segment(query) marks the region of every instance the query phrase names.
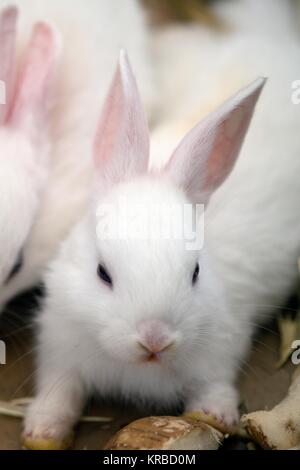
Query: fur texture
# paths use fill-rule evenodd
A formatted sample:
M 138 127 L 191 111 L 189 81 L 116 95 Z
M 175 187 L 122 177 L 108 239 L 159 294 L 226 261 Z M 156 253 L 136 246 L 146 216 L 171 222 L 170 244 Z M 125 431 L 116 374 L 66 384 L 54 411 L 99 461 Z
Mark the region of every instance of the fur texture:
M 1 104 L 0 129 L 1 152 L 0 159 L 1 164 L 2 194 L 0 202 L 1 219 L 0 232 L 0 243 L 3 248 L 0 267 L 0 284 L 6 281 L 27 238 L 37 212 L 42 191 L 46 183 L 46 175 L 48 167 L 49 140 L 48 129 L 49 102 L 51 97 L 51 88 L 59 50 L 59 41 L 54 32 L 44 22 L 37 23 L 33 29 L 28 50 L 24 53 L 24 57 L 16 80 L 14 79 L 15 59 L 14 55 L 17 11 L 15 7 L 9 7 L 0 12 L 0 35 L 1 39 L 0 64 L 0 77 L 6 85 L 5 103 Z
M 60 254 L 47 275 L 48 296 L 39 320 L 40 336 L 38 395 L 29 410 L 25 427 L 25 438 L 49 437 L 58 440 L 64 438 L 78 418 L 85 401 L 86 393 L 94 388 L 102 394 L 118 394 L 144 402 L 151 401 L 166 405 L 184 398 L 187 410 L 202 409 L 210 403 L 226 403 L 226 420 L 230 425 L 237 419 L 236 396 L 233 384 L 238 352 L 244 343 L 237 338 L 235 348 L 230 347 L 232 338 L 239 334 L 239 323 L 232 325 L 231 308 L 214 265 L 210 264 L 210 254 L 206 248 L 189 250 L 187 236 L 177 237 L 171 234 L 166 238 L 153 236 L 148 232 L 144 238 L 137 237 L 135 223 L 132 228 L 126 208 L 133 208 L 137 202 L 142 210 L 134 221 L 142 223 L 144 214 L 154 213 L 153 221 L 160 220 L 164 229 L 170 220 L 185 230 L 188 220 L 177 215 L 173 208 L 205 203 L 232 170 L 248 127 L 257 100 L 265 81 L 259 79 L 241 91 L 190 131 L 175 150 L 169 163 L 161 172 L 147 173 L 149 150 L 146 124 L 134 78 L 125 55 L 121 53 L 119 66 L 106 101 L 94 147 L 96 175 L 95 201 L 89 212 L 63 244 Z M 115 213 L 118 222 L 99 224 L 99 210 L 109 208 L 108 217 Z M 112 231 L 106 236 L 107 224 L 110 229 L 119 225 L 128 229 L 124 239 Z M 98 267 L 109 272 L 101 279 Z M 167 213 L 161 216 L 161 207 L 167 207 Z M 62 328 L 57 332 L 58 320 Z M 67 358 L 60 363 L 59 357 Z
M 47 276 L 48 295 L 40 319 L 37 396 L 29 409 L 25 424 L 25 436 L 63 438 L 78 419 L 88 393 L 95 388 L 103 394 L 119 394 L 127 398 L 166 405 L 183 398 L 186 410 L 204 410 L 231 425 L 237 418 L 238 397 L 235 387 L 237 372 L 247 353 L 255 324 L 265 321 L 265 315 L 281 305 L 297 278 L 296 262 L 300 247 L 299 173 L 300 169 L 299 108 L 291 101 L 291 86 L 299 71 L 299 41 L 293 28 L 286 28 L 287 38 L 277 37 L 280 24 L 291 20 L 289 4 L 243 0 L 220 12 L 233 23 L 233 29 L 220 38 L 201 28 L 170 30 L 160 45 L 166 68 L 162 69 L 162 81 L 169 84 L 165 89 L 167 124 L 154 134 L 153 162 L 160 165 L 162 172 L 132 176 L 132 166 L 138 157 L 136 153 L 114 154 L 113 162 L 121 158 L 124 181 L 112 187 L 105 197 L 101 191 L 104 175 L 97 170 L 95 204 L 63 245 L 59 256 L 52 265 Z M 182 206 L 191 201 L 209 201 L 205 217 L 205 239 L 203 249 L 198 252 L 187 250 L 183 240 L 108 240 L 96 233 L 95 210 L 100 201 L 115 205 L 123 196 L 130 207 L 137 201 L 147 208 L 153 203 Z M 190 128 L 196 114 L 204 115 L 239 85 L 243 85 L 258 74 L 270 77 L 258 106 L 239 159 L 230 174 L 222 163 L 222 148 L 226 149 L 229 141 L 230 171 L 233 167 L 246 126 L 241 134 L 241 117 L 250 116 L 262 82 L 256 82 L 208 118 L 213 125 L 208 133 L 206 125 L 200 124 L 181 143 L 167 167 L 163 165 L 183 128 Z M 97 263 L 104 264 L 112 279 L 112 287 L 97 277 Z M 254 4 L 264 4 L 259 27 L 253 8 Z M 132 135 L 126 126 L 120 126 L 117 136 L 130 139 Z M 197 261 L 200 267 L 198 280 L 192 284 Z M 156 357 L 157 361 L 147 361 L 150 352 Z M 113 124 L 109 129 L 110 139 L 116 129 Z M 179 56 L 186 67 L 178 67 Z M 170 86 L 170 70 L 175 82 Z M 229 124 L 222 128 L 229 115 Z M 183 54 L 177 52 L 182 44 Z M 129 170 L 129 181 L 124 177 Z M 118 214 L 126 219 L 124 212 Z
M 1 165 L 0 171 L 1 185 L 1 216 L 0 227 L 1 247 L 0 304 L 4 304 L 15 295 L 39 282 L 47 264 L 54 256 L 61 241 L 82 215 L 88 203 L 92 178 L 91 148 L 99 111 L 113 72 L 117 55 L 121 47 L 126 47 L 134 60 L 137 75 L 141 84 L 143 100 L 151 116 L 153 105 L 153 72 L 149 56 L 147 31 L 142 11 L 135 0 L 118 1 L 92 0 L 88 2 L 81 0 L 15 0 L 19 10 L 18 27 L 11 25 L 16 32 L 10 31 L 11 43 L 17 41 L 17 58 L 15 63 L 13 49 L 7 50 L 14 69 L 20 70 L 20 65 L 32 48 L 28 41 L 33 24 L 42 19 L 53 25 L 50 29 L 54 35 L 54 28 L 60 32 L 62 45 L 61 55 L 55 78 L 51 84 L 55 92 L 51 95 L 50 112 L 43 128 L 49 131 L 42 150 L 35 142 L 26 143 L 29 130 L 22 128 L 20 134 L 11 136 L 7 126 L 0 129 Z M 22 249 L 24 261 L 22 269 L 8 282 L 3 284 Z M 0 7 L 10 5 L 9 1 L 1 0 Z M 33 76 L 32 89 L 36 89 L 36 80 Z

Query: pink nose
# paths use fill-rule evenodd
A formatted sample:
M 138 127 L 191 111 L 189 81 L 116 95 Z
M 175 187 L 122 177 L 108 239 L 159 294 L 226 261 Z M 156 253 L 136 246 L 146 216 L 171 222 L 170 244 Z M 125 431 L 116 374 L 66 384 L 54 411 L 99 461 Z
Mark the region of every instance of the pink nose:
M 139 324 L 138 328 L 139 338 L 138 342 L 148 353 L 153 354 L 158 354 L 164 351 L 170 347 L 174 342 L 174 338 L 170 332 L 166 324 L 160 321 L 148 320 Z

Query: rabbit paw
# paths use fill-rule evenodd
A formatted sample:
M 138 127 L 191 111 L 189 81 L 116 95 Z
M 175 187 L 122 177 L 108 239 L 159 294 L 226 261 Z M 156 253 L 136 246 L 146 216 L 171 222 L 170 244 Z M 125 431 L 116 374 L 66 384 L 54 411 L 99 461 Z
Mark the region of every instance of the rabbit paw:
M 238 402 L 236 398 L 236 394 L 234 392 L 233 396 L 222 396 L 224 397 L 210 395 L 202 398 L 199 400 L 194 400 L 187 404 L 185 415 L 200 420 L 209 424 L 224 433 L 233 434 L 235 431 L 239 422 Z
M 45 410 L 36 411 L 35 407 L 30 407 L 26 416 L 24 430 L 22 436 L 22 443 L 25 448 L 32 450 L 61 450 L 69 448 L 72 444 L 73 438 L 72 425 L 68 417 L 62 415 L 58 417 L 53 415 Z

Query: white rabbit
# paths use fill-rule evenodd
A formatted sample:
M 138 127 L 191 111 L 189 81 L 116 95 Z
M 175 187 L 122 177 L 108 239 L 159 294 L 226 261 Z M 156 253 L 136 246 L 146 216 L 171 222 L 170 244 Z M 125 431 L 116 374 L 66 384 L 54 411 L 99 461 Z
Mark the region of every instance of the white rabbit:
M 6 93 L 5 102 L 0 107 L 0 144 L 1 148 L 0 161 L 1 194 L 0 203 L 0 243 L 1 247 L 0 284 L 7 282 L 17 271 L 22 261 L 20 252 L 28 236 L 39 207 L 42 191 L 46 183 L 49 157 L 48 118 L 51 93 L 51 85 L 56 65 L 59 46 L 58 40 L 48 26 L 42 23 L 36 24 L 27 50 L 24 54 L 23 62 L 18 74 L 18 80 L 14 85 L 14 48 L 17 10 L 13 8 L 7 8 L 0 13 L 0 78 L 6 86 Z
M 237 396 L 234 386 L 237 365 L 249 342 L 250 329 L 243 311 L 239 322 L 236 300 L 229 284 L 235 281 L 235 276 L 223 277 L 223 259 L 215 259 L 215 253 L 210 253 L 210 243 L 205 241 L 203 249 L 188 249 L 188 236 L 180 237 L 136 236 L 135 225 L 143 226 L 145 214 L 152 214 L 154 219 L 177 224 L 180 229 L 188 229 L 188 220 L 173 209 L 197 203 L 207 203 L 215 189 L 224 181 L 234 165 L 264 81 L 260 78 L 241 91 L 190 131 L 175 151 L 166 167 L 160 171 L 147 172 L 149 152 L 148 129 L 134 78 L 125 54 L 121 52 L 119 65 L 106 101 L 96 137 L 94 150 L 95 178 L 94 201 L 89 211 L 63 244 L 59 256 L 51 265 L 46 277 L 47 297 L 38 321 L 40 331 L 39 336 L 37 396 L 29 408 L 25 422 L 24 439 L 26 445 L 33 448 L 44 440 L 50 440 L 53 447 L 60 448 L 68 444 L 70 431 L 82 412 L 88 393 L 95 390 L 107 396 L 117 395 L 143 403 L 148 402 L 166 406 L 183 399 L 186 410 L 203 409 L 215 412 L 231 426 L 237 418 Z M 221 228 L 218 243 L 223 243 L 222 235 L 232 223 L 228 213 L 229 220 Z M 133 225 L 129 209 L 137 205 L 143 210 L 136 213 Z M 118 227 L 127 227 L 126 237 L 119 236 Z M 232 249 L 225 236 L 226 245 L 222 245 L 223 250 Z M 248 233 L 249 225 L 242 229 Z
M 194 121 L 198 105 L 200 115 L 215 105 L 228 90 L 259 73 L 270 75 L 238 162 L 224 183 L 217 189 L 230 171 L 238 152 L 263 80 L 254 82 L 191 131 L 176 150 L 171 161 L 161 172 L 146 173 L 148 150 L 146 131 L 132 77 L 124 58 L 111 93 L 119 94 L 118 81 L 125 82 L 122 107 L 116 112 L 112 98 L 103 119 L 107 126 L 96 146 L 96 204 L 65 242 L 59 256 L 51 266 L 46 281 L 48 293 L 39 321 L 39 340 L 37 396 L 29 409 L 25 423 L 24 437 L 29 446 L 39 437 L 62 443 L 80 414 L 87 394 L 94 389 L 106 395 L 116 394 L 143 402 L 157 402 L 163 406 L 182 398 L 186 410 L 203 410 L 213 414 L 229 426 L 237 419 L 238 396 L 234 385 L 238 369 L 248 351 L 251 335 L 257 322 L 264 322 L 265 314 L 284 301 L 297 278 L 296 260 L 300 250 L 300 169 L 299 108 L 291 101 L 292 81 L 299 78 L 299 42 L 294 30 L 286 28 L 287 39 L 276 37 L 280 27 L 291 16 L 287 6 L 282 4 L 279 15 L 271 13 L 272 25 L 267 31 L 256 23 L 260 20 L 244 11 L 245 18 L 252 19 L 253 33 L 240 31 L 238 24 L 238 8 L 233 31 L 219 39 L 207 32 L 210 39 L 201 42 L 198 37 L 207 33 L 198 28 L 186 36 L 170 33 L 178 40 L 169 43 L 168 72 L 176 84 L 164 90 L 166 100 L 165 115 L 171 121 L 155 135 L 164 139 L 154 148 L 153 161 L 161 165 L 164 150 L 174 144 L 174 135 L 189 124 L 185 119 L 192 107 L 190 119 Z M 215 188 L 206 212 L 204 248 L 198 252 L 186 250 L 185 240 L 110 240 L 96 229 L 95 211 L 99 203 L 117 206 L 124 199 L 129 206 L 139 202 L 147 209 L 154 204 L 171 206 L 191 202 L 206 202 Z M 183 60 L 177 49 L 180 43 L 188 56 L 188 40 L 196 55 L 191 50 L 185 73 L 178 65 Z M 189 90 L 181 102 L 177 80 L 181 77 Z M 259 2 L 267 5 L 263 19 L 268 18 L 272 2 Z M 118 211 L 121 222 L 129 222 L 124 211 Z M 177 73 L 172 74 L 172 49 Z M 253 0 L 242 0 L 245 7 L 253 5 Z M 172 123 L 177 100 L 181 104 Z
M 92 174 L 91 147 L 99 110 L 114 69 L 115 58 L 121 47 L 126 47 L 134 59 L 142 90 L 143 99 L 149 111 L 153 106 L 153 86 L 151 62 L 149 58 L 147 30 L 141 8 L 135 0 L 88 0 L 14 0 L 20 14 L 18 31 L 16 35 L 16 8 L 8 6 L 2 11 L 0 31 L 1 37 L 0 79 L 7 81 L 8 94 L 8 106 L 0 105 L 2 116 L 2 125 L 0 129 L 0 185 L 1 189 L 0 210 L 0 242 L 1 248 L 0 271 L 0 305 L 5 303 L 15 295 L 40 281 L 47 262 L 54 257 L 59 243 L 82 214 L 87 202 Z M 20 123 L 12 136 L 10 118 L 4 123 L 4 110 L 10 107 L 10 101 L 14 102 L 15 114 L 22 112 L 28 119 L 31 112 L 30 122 Z M 28 36 L 34 23 L 42 19 L 51 23 L 38 23 L 33 33 L 32 43 L 27 47 Z M 31 134 L 40 136 L 45 133 L 42 150 L 40 142 L 34 142 Z M 18 64 L 28 61 L 29 65 L 26 70 L 26 80 Z M 12 69 L 17 69 L 17 87 L 13 87 L 14 75 Z M 55 78 L 49 77 L 52 70 L 59 61 Z M 11 2 L 0 0 L 0 8 Z M 16 40 L 17 59 L 14 58 L 14 44 Z M 47 100 L 51 107 L 46 116 Z M 61 51 L 60 60 L 54 61 Z M 29 93 L 34 94 L 36 104 Z M 27 96 L 25 104 L 23 99 L 26 92 Z

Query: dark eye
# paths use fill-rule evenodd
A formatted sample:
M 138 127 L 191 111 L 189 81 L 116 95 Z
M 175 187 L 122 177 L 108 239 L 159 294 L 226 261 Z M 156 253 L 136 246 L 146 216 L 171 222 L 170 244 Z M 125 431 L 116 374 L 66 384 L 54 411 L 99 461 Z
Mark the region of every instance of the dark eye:
M 103 265 L 99 264 L 97 269 L 97 273 L 101 280 L 110 286 L 112 286 L 112 280 L 109 274 L 106 269 Z
M 5 283 L 7 283 L 15 276 L 19 273 L 22 268 L 23 264 L 23 254 L 24 253 L 20 252 L 9 274 L 6 279 Z
M 192 283 L 195 284 L 198 278 L 199 274 L 199 264 L 197 263 L 194 271 L 192 279 Z

